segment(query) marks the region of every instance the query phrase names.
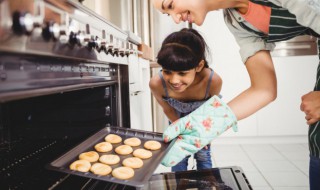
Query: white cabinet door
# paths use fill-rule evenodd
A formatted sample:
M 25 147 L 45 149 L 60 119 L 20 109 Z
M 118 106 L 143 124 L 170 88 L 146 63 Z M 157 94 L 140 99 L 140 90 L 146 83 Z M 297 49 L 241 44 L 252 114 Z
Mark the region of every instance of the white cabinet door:
M 136 76 L 134 85 L 130 83 L 130 110 L 131 128 L 136 129 L 149 131 L 153 131 L 152 123 L 152 119 L 151 94 L 149 87 L 150 75 L 150 66 L 149 61 L 138 57 L 138 63 L 139 67 L 129 70 L 129 75 L 137 75 L 138 72 L 140 76 Z M 137 90 L 137 86 L 139 87 L 138 91 L 132 91 Z

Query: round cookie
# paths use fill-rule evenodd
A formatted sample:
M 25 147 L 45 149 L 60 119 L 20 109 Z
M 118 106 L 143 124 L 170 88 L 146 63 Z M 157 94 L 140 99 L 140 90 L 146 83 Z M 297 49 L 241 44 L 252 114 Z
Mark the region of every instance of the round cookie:
M 157 150 L 161 148 L 161 144 L 157 141 L 151 140 L 147 141 L 144 143 L 144 148 L 151 150 Z
M 106 155 L 102 155 L 99 159 L 99 161 L 103 163 L 108 165 L 112 165 L 116 164 L 120 162 L 120 157 L 118 155 L 112 154 L 108 154 Z
M 115 150 L 116 153 L 122 155 L 127 155 L 133 152 L 133 150 L 131 146 L 127 145 L 122 145 L 118 146 Z
M 139 146 L 141 144 L 141 140 L 139 138 L 133 137 L 131 138 L 129 138 L 124 141 L 124 144 L 131 146 Z
M 125 159 L 124 159 L 122 163 L 124 166 L 129 167 L 134 169 L 141 168 L 143 166 L 143 162 L 140 158 L 134 157 L 130 157 Z
M 112 169 L 111 167 L 105 164 L 99 163 L 95 163 L 91 166 L 90 171 L 93 173 L 97 175 L 109 175 L 107 174 L 111 173 Z
M 88 151 L 90 152 L 85 152 L 80 154 L 79 157 L 80 160 L 86 160 L 90 162 L 96 162 L 99 158 L 99 154 L 97 152 L 93 151 Z
M 113 144 L 119 143 L 123 140 L 122 139 L 119 135 L 113 134 L 109 134 L 105 137 L 105 141 L 106 141 Z
M 85 160 L 77 160 L 73 162 L 69 167 L 71 170 L 82 172 L 88 172 L 91 166 L 91 163 L 89 161 Z
M 107 152 L 112 150 L 112 148 L 113 148 L 111 143 L 107 142 L 101 142 L 97 144 L 94 146 L 94 147 L 96 151 L 101 152 Z
M 134 149 L 133 156 L 143 159 L 147 159 L 151 157 L 152 157 L 152 152 L 148 150 L 142 149 L 144 148 L 140 148 L 135 150 Z
M 112 172 L 113 177 L 124 180 L 131 178 L 134 176 L 134 170 L 132 168 L 126 167 L 119 167 L 115 169 Z

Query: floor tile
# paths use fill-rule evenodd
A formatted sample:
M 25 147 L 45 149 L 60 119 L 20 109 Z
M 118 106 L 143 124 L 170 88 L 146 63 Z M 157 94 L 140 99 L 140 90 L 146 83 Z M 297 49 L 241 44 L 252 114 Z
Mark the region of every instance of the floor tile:
M 241 145 L 242 148 L 247 152 L 273 152 L 277 150 L 272 146 L 268 144 L 244 144 L 246 145 Z
M 270 187 L 254 187 L 254 190 L 274 190 Z
M 302 161 L 298 160 L 294 160 L 291 162 L 305 174 L 308 176 L 309 176 L 309 161 Z
M 215 160 L 219 161 L 223 161 L 238 160 L 248 161 L 249 159 L 247 155 L 243 152 L 239 152 L 225 151 L 213 151 L 212 155 Z
M 248 179 L 250 184 L 253 188 L 254 190 L 255 188 L 256 187 L 269 187 L 269 185 L 265 179 L 261 174 L 262 173 L 256 172 L 246 172 L 245 174 Z
M 278 161 L 258 161 L 254 160 L 253 162 L 258 169 L 263 172 L 266 171 L 294 171 L 299 172 L 299 169 L 294 165 L 288 161 L 276 160 Z
M 268 182 L 272 187 L 306 187 L 309 185 L 308 178 L 308 177 L 301 172 L 263 172 L 263 175 Z
M 295 152 L 302 151 L 306 150 L 306 146 L 305 148 L 302 144 L 272 144 L 272 146 L 276 149 L 281 152 L 289 152 L 293 151 Z
M 286 160 L 286 158 L 279 153 L 277 152 L 270 151 L 268 152 L 247 152 L 247 153 L 251 160 L 261 161 L 266 160 Z
M 282 152 L 280 153 L 288 159 L 291 160 L 309 161 L 309 153 L 305 151 L 295 151 L 293 152 Z
M 273 190 L 309 190 L 309 187 L 273 187 Z
M 258 171 L 256 167 L 249 161 L 243 161 L 239 160 L 241 161 L 217 161 L 216 163 L 217 167 L 235 166 L 237 166 L 241 167 L 245 174 L 247 172 L 252 172 L 256 171 L 256 172 Z
M 213 152 L 217 152 L 215 151 L 219 152 L 223 151 L 224 152 L 241 152 L 244 150 L 240 147 L 242 146 L 236 145 L 224 145 L 218 144 L 220 145 L 216 145 L 213 143 L 211 143 L 211 151 Z

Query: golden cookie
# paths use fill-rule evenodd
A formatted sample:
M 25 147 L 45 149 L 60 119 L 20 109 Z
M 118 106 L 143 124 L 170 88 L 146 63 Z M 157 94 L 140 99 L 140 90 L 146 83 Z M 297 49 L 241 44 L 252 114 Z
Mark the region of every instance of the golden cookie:
M 123 140 L 122 139 L 119 135 L 112 134 L 109 134 L 105 137 L 105 141 L 109 142 L 113 144 L 119 143 Z
M 143 162 L 140 158 L 134 157 L 130 157 L 125 159 L 124 159 L 122 163 L 124 166 L 129 167 L 134 169 L 141 168 L 143 166 Z
M 107 152 L 112 150 L 112 148 L 113 148 L 111 143 L 107 142 L 101 142 L 97 144 L 96 144 L 94 148 L 99 152 Z
M 96 162 L 99 158 L 99 154 L 97 152 L 93 151 L 88 151 L 90 152 L 85 152 L 80 154 L 79 157 L 80 160 L 86 160 L 90 162 Z
M 152 152 L 148 150 L 142 149 L 144 148 L 141 148 L 134 150 L 133 155 L 136 157 L 143 159 L 147 159 L 151 157 L 152 157 Z
M 129 138 L 124 141 L 124 144 L 131 146 L 139 146 L 141 144 L 141 140 L 139 138 L 133 137 L 131 138 Z
M 157 141 L 151 140 L 146 142 L 145 141 L 144 146 L 145 148 L 151 150 L 157 150 L 161 148 L 161 144 Z
M 122 155 L 127 155 L 133 152 L 133 150 L 131 146 L 127 145 L 122 145 L 118 146 L 115 150 L 116 153 Z
M 120 162 L 120 157 L 117 155 L 113 154 L 110 154 L 106 155 L 102 155 L 99 159 L 99 161 L 103 163 L 108 165 L 112 165 L 116 164 Z
M 90 169 L 91 172 L 97 175 L 109 175 L 107 174 L 111 173 L 112 169 L 111 167 L 105 164 L 100 163 L 96 163 L 92 165 Z
M 115 169 L 112 172 L 113 177 L 120 179 L 124 179 L 123 180 L 131 178 L 134 176 L 134 170 L 132 168 L 126 167 L 119 167 Z
M 85 160 L 77 160 L 75 161 L 71 164 L 69 168 L 72 170 L 77 171 L 84 172 L 88 172 L 91 166 L 91 163 L 89 161 Z

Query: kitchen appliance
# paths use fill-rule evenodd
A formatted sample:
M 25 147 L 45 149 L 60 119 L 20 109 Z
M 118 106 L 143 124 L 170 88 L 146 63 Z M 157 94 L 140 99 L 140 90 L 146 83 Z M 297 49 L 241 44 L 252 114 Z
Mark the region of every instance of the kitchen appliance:
M 130 128 L 128 60 L 132 57 L 138 57 L 137 46 L 129 41 L 128 34 L 85 7 L 76 1 L 68 0 L 1 0 L 0 5 L 0 169 L 0 189 L 51 189 L 59 186 L 73 176 L 48 170 L 44 166 L 94 133 L 108 126 Z M 88 179 L 79 177 L 74 183 L 83 186 L 88 183 Z

